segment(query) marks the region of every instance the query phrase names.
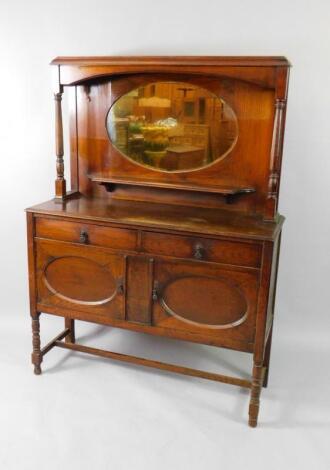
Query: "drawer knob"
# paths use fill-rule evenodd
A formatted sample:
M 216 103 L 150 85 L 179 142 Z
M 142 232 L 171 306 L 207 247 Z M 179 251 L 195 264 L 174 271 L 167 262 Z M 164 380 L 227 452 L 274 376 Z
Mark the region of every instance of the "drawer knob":
M 194 252 L 193 254 L 194 258 L 200 260 L 204 258 L 205 251 L 203 245 L 199 243 L 197 243 L 194 247 Z
M 87 244 L 88 242 L 88 232 L 86 230 L 82 229 L 80 232 L 80 239 L 79 237 L 80 243 Z

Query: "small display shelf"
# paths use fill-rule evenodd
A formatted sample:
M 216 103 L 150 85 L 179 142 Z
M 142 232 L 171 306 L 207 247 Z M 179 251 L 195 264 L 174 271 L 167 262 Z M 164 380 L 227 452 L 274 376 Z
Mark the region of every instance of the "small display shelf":
M 149 181 L 145 180 L 131 178 L 109 177 L 98 174 L 92 174 L 88 176 L 92 181 L 105 186 L 108 192 L 111 192 L 115 189 L 116 185 L 131 185 L 149 187 L 180 190 L 219 194 L 219 195 L 224 197 L 227 203 L 231 203 L 235 197 L 237 197 L 241 195 L 255 193 L 257 189 L 247 186 L 230 186 L 225 185 L 221 186 L 215 185 L 201 186 L 189 183 L 178 183 Z

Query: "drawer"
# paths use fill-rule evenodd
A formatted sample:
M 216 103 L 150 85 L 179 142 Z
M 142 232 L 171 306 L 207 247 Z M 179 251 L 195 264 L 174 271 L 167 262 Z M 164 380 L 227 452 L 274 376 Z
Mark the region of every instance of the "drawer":
M 188 258 L 197 260 L 221 263 L 259 268 L 261 264 L 262 248 L 262 244 L 258 243 L 249 243 L 203 238 L 144 232 L 142 238 L 142 249 L 147 253 L 182 258 Z
M 135 250 L 137 237 L 136 232 L 132 230 L 101 226 L 79 222 L 74 222 L 37 217 L 36 222 L 36 237 L 84 244 L 127 250 Z

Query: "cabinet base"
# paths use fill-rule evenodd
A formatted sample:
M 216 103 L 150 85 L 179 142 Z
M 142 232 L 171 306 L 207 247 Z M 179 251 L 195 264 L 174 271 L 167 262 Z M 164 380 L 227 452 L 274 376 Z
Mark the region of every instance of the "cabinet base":
M 200 370 L 158 361 L 105 350 L 79 344 L 75 342 L 71 342 L 72 332 L 72 328 L 66 328 L 40 350 L 40 354 L 41 358 L 52 349 L 55 347 L 81 352 L 97 356 L 116 360 L 120 361 L 177 373 L 189 376 L 196 377 L 251 389 L 250 417 L 249 424 L 252 427 L 256 427 L 259 408 L 259 401 L 255 403 L 256 386 L 253 380 L 248 380 L 239 378 Z M 262 367 L 260 373 L 260 389 L 265 377 L 266 367 Z M 34 371 L 37 376 L 41 374 L 40 364 Z M 257 393 L 260 394 L 259 387 Z

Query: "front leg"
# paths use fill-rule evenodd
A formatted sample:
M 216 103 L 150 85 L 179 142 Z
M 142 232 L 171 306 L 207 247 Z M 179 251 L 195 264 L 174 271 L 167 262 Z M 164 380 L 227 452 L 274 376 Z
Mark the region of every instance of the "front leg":
M 249 426 L 253 427 L 257 426 L 258 417 L 260 404 L 260 395 L 262 387 L 263 381 L 263 363 L 254 363 L 253 370 L 252 384 L 250 400 L 249 409 Z
M 40 346 L 40 323 L 39 319 L 41 313 L 37 312 L 36 313 L 32 315 L 32 336 L 33 350 L 31 358 L 32 359 L 32 363 L 34 366 L 34 372 L 36 375 L 40 375 L 42 371 L 41 372 L 41 368 L 42 356 Z

